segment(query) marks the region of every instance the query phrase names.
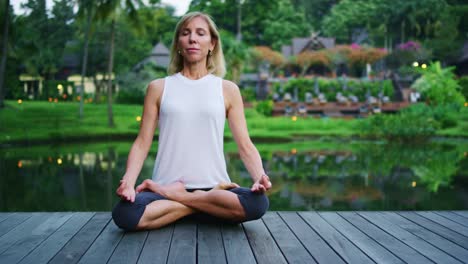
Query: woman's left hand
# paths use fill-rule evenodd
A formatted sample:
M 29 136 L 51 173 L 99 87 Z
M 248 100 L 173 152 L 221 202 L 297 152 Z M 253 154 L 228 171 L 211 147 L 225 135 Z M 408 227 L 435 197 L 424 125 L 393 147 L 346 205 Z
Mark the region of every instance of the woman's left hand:
M 269 190 L 272 186 L 272 184 L 269 178 L 266 174 L 263 174 L 260 179 L 253 183 L 251 190 L 252 192 L 256 192 L 263 193 Z

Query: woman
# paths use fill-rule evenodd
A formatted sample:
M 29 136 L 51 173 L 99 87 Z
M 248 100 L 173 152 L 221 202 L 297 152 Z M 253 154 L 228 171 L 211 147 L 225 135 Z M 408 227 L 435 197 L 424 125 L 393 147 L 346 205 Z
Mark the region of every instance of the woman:
M 194 12 L 184 15 L 177 25 L 171 50 L 171 61 L 168 71 L 171 76 L 152 81 L 147 88 L 140 131 L 130 151 L 127 163 L 127 169 L 116 192 L 122 199 L 115 207 L 112 214 L 115 223 L 122 229 L 131 230 L 152 229 L 162 227 L 188 215 L 193 215 L 207 219 L 217 219 L 233 222 L 242 222 L 260 218 L 268 208 L 268 199 L 264 193 L 271 188 L 271 183 L 263 168 L 259 153 L 249 138 L 243 110 L 243 104 L 239 89 L 234 83 L 221 79 L 225 72 L 224 58 L 218 31 L 212 20 L 205 13 Z M 226 117 L 239 150 L 240 156 L 253 180 L 252 188 L 243 188 L 231 182 L 227 173 L 223 150 L 223 131 Z M 152 180 L 146 180 L 134 189 L 136 181 L 149 151 L 157 124 L 159 124 L 159 145 Z

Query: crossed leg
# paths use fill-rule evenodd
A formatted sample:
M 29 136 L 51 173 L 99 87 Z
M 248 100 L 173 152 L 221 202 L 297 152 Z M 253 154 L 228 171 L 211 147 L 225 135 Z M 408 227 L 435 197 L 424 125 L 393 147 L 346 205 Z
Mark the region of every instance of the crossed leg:
M 158 228 L 171 223 L 185 216 L 198 212 L 203 212 L 221 218 L 235 222 L 245 220 L 245 212 L 236 194 L 235 194 L 224 189 L 239 187 L 235 184 L 221 184 L 209 191 L 198 190 L 193 192 L 187 192 L 183 184 L 179 182 L 164 186 L 156 184 L 151 180 L 146 180 L 136 188 L 137 192 L 148 190 L 160 194 L 169 200 L 157 200 L 147 205 L 143 214 L 137 226 L 137 229 L 151 229 Z

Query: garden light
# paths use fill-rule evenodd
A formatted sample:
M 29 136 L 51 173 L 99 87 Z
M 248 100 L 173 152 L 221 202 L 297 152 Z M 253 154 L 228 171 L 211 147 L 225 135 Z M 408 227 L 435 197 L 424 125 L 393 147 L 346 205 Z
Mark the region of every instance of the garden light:
M 418 67 L 419 65 L 419 63 L 415 61 L 414 63 L 413 61 L 413 65 L 412 63 L 413 67 Z
M 20 99 L 19 98 L 17 102 L 19 103 L 17 104 L 22 104 L 22 100 Z
M 427 67 L 427 65 L 426 64 L 423 64 L 422 63 L 421 68 L 426 69 Z
M 141 116 L 137 116 L 136 119 L 137 122 L 140 122 L 141 120 Z
M 22 162 L 20 161 L 19 160 L 17 165 L 19 169 L 20 168 L 22 167 Z
M 62 159 L 60 158 L 57 159 L 57 164 L 61 165 L 62 163 Z
M 58 90 L 62 90 L 63 89 L 63 85 L 62 84 L 58 84 L 57 87 Z
M 297 121 L 297 116 L 292 116 L 291 120 L 292 118 L 292 121 L 295 121 L 293 122 Z
M 416 181 L 413 181 L 411 185 L 413 188 L 416 187 L 417 184 Z

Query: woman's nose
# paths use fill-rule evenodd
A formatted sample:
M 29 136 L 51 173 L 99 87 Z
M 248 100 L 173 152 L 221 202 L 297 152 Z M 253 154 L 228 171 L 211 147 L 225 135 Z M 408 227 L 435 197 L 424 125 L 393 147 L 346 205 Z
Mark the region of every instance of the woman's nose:
M 197 39 L 196 34 L 190 34 L 189 37 L 189 42 L 191 43 L 195 43 L 196 41 L 196 37 Z

